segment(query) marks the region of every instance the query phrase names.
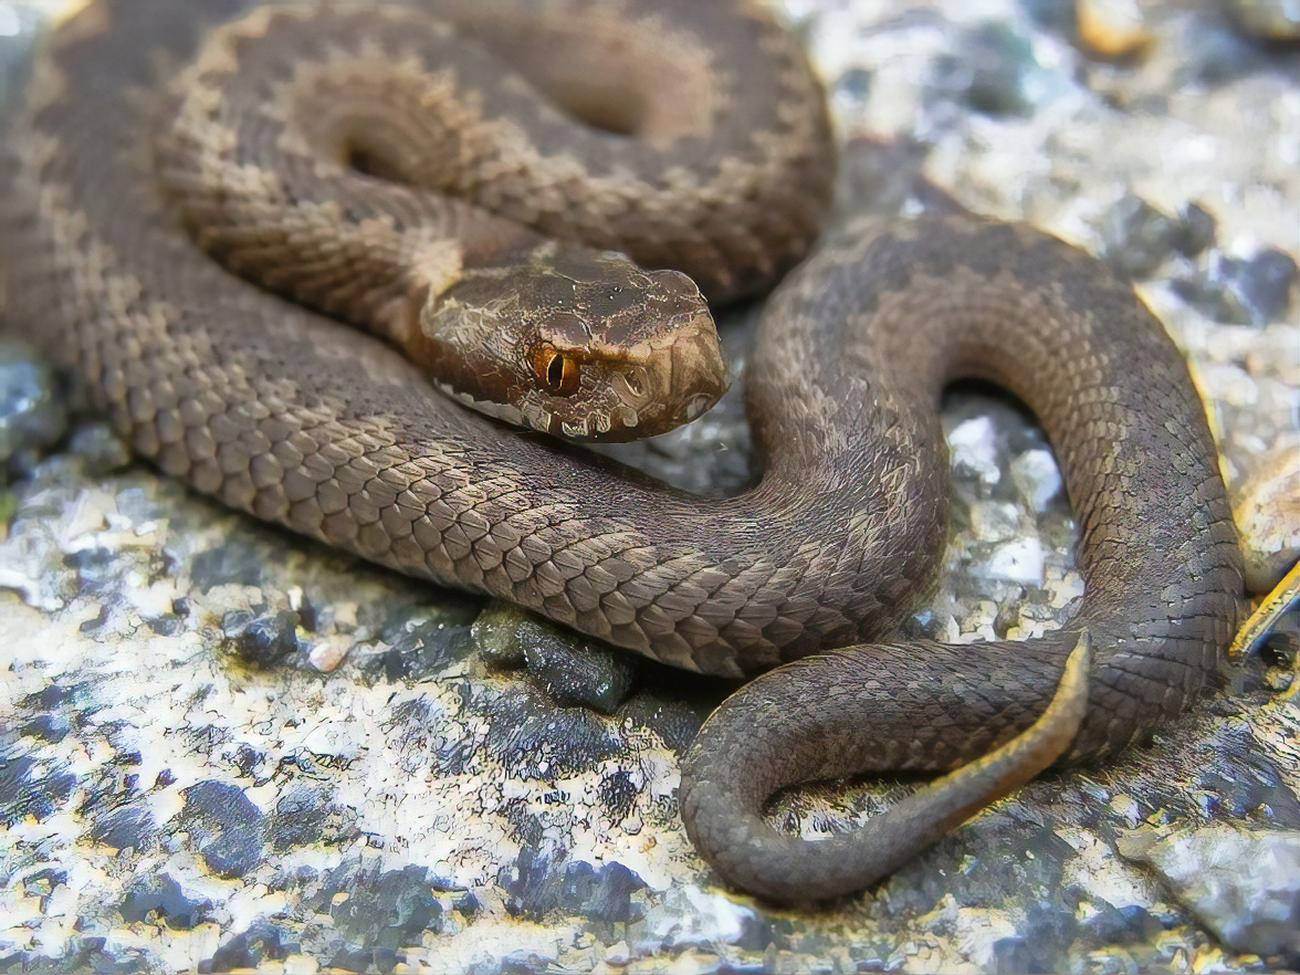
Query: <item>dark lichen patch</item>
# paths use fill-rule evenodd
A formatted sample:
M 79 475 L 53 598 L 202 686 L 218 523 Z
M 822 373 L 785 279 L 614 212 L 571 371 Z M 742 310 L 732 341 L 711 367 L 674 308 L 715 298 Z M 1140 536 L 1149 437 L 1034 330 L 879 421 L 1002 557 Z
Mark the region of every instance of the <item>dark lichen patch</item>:
M 492 758 L 512 775 L 520 778 L 546 779 L 587 769 L 620 753 L 625 745 L 615 725 L 585 709 L 555 708 L 543 692 L 526 685 L 513 685 L 500 692 L 470 692 L 466 697 L 466 708 L 487 721 L 486 747 Z
M 88 834 L 90 839 L 119 851 L 127 849 L 142 851 L 154 846 L 158 842 L 157 827 L 147 806 L 143 801 L 131 801 L 115 807 L 96 809 L 92 806 L 91 824 Z
M 20 733 L 24 736 L 55 744 L 62 741 L 71 731 L 71 724 L 67 718 L 60 714 L 39 714 L 23 725 Z
M 39 821 L 47 819 L 67 803 L 77 785 L 77 777 L 69 772 L 55 770 L 50 763 L 45 763 L 30 755 L 0 756 L 0 822 L 12 826 L 29 816 Z
M 1062 884 L 1065 864 L 1076 856 L 1075 849 L 1044 822 L 1020 821 L 994 811 L 972 826 L 951 835 L 887 880 L 889 914 L 920 914 L 934 909 L 945 896 L 972 907 L 996 907 L 1020 891 L 1052 892 L 1052 900 L 1072 912 L 1081 895 Z M 1035 789 L 1043 799 L 1048 791 L 1041 786 Z
M 392 954 L 401 948 L 419 945 L 424 932 L 438 933 L 442 932 L 444 907 L 438 894 L 448 889 L 423 866 L 416 865 L 385 871 L 380 863 L 349 859 L 325 875 L 317 892 L 308 900 L 315 910 L 329 914 L 335 931 L 343 940 L 335 949 L 333 964 L 359 971 L 381 960 L 374 957 L 377 951 L 396 962 Z M 363 963 L 361 968 L 347 967 Z
M 261 587 L 265 581 L 265 561 L 256 538 L 249 533 L 240 533 L 241 537 L 194 555 L 190 561 L 190 576 L 199 591 L 206 593 L 216 586 L 232 584 L 254 587 Z
M 642 688 L 635 692 L 616 712 L 616 718 L 621 721 L 626 720 L 654 730 L 668 747 L 678 752 L 684 751 L 694 739 L 705 719 L 734 686 L 727 682 L 674 672 L 664 667 L 646 665 Z
M 1120 907 L 1108 906 L 1092 916 L 1083 925 L 1082 938 L 1093 947 L 1113 946 L 1152 943 L 1166 928 L 1165 924 L 1140 905 L 1127 905 Z
M 407 617 L 384 628 L 379 638 L 386 647 L 382 652 L 368 656 L 362 666 L 370 674 L 381 674 L 386 681 L 419 681 L 439 674 L 472 654 L 474 650 L 470 620 L 438 614 L 424 617 Z
M 537 922 L 556 914 L 580 915 L 595 921 L 610 923 L 627 923 L 643 917 L 643 907 L 633 896 L 647 886 L 636 873 L 620 863 L 608 863 L 597 867 L 585 861 L 569 861 L 564 850 L 548 852 L 536 843 L 523 845 L 513 864 L 502 869 L 497 881 L 506 893 L 506 909 L 512 916 Z
M 269 836 L 273 849 L 282 852 L 292 847 L 319 844 L 338 844 L 357 836 L 355 811 L 331 802 L 331 794 L 327 787 L 300 786 L 287 793 L 278 802 L 269 820 Z
M 629 770 L 621 769 L 604 776 L 597 787 L 597 798 L 613 822 L 619 823 L 629 815 L 635 806 L 640 791 Z
M 213 780 L 206 780 L 184 790 L 184 807 L 175 822 L 177 830 L 189 833 L 198 853 L 211 871 L 224 878 L 242 877 L 257 865 L 262 856 L 265 843 L 266 818 L 238 786 Z
M 132 975 L 157 971 L 159 966 L 145 949 L 113 943 L 105 935 L 70 938 L 67 950 L 60 958 L 53 958 L 33 952 L 20 951 L 8 956 L 0 956 L 0 970 L 8 972 L 93 972 L 97 975 Z
M 197 968 L 200 973 L 221 973 L 236 970 L 255 969 L 267 962 L 280 961 L 300 951 L 301 945 L 293 935 L 275 924 L 265 921 L 258 921 L 247 929 L 222 942 L 211 958 L 199 962 Z
M 123 920 L 129 923 L 138 923 L 157 919 L 165 922 L 168 927 L 178 930 L 189 930 L 211 917 L 213 906 L 209 900 L 188 897 L 177 881 L 169 874 L 147 878 L 132 886 L 120 906 L 119 911 Z

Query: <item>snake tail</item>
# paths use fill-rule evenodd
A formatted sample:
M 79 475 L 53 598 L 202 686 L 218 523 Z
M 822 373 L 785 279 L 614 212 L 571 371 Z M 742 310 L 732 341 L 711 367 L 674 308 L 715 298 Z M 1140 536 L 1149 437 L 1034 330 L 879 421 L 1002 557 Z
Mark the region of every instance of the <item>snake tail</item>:
M 784 835 L 767 823 L 762 809 L 775 791 L 804 781 L 809 768 L 837 777 L 864 771 L 853 759 L 862 747 L 841 749 L 827 743 L 859 738 L 883 706 L 879 685 L 857 679 L 878 648 L 864 647 L 807 658 L 752 682 L 722 705 L 704 725 L 684 765 L 681 805 L 688 833 L 704 857 L 731 883 L 778 903 L 796 903 L 853 893 L 886 877 L 984 807 L 1027 783 L 1067 752 L 1085 717 L 1088 699 L 1087 676 L 1092 655 L 1087 631 L 1078 634 L 1054 696 L 1035 723 L 986 754 L 935 780 L 852 831 L 816 841 Z M 805 694 L 808 684 L 846 689 L 831 695 L 832 707 L 810 710 Z M 742 762 L 719 762 L 719 756 L 745 754 Z

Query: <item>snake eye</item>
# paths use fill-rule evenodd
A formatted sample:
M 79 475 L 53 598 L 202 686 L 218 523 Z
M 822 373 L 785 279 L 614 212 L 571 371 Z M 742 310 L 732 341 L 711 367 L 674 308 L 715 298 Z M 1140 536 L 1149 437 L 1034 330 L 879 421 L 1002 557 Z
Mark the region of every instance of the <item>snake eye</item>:
M 542 348 L 535 358 L 534 366 L 536 376 L 540 384 L 553 394 L 567 396 L 575 392 L 578 387 L 580 369 L 576 360 L 549 346 Z

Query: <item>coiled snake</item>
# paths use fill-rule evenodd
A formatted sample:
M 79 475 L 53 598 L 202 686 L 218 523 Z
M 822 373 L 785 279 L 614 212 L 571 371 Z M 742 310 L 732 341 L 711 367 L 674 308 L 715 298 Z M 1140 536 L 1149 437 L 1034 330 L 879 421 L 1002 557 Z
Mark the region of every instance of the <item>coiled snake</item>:
M 410 6 L 318 3 L 250 11 L 242 0 L 95 0 L 54 34 L 8 142 L 1 235 L 5 320 L 39 338 L 137 449 L 165 471 L 247 512 L 415 576 L 500 596 L 578 629 L 674 666 L 742 677 L 791 661 L 740 690 L 708 721 L 686 759 L 680 800 L 687 827 L 728 881 L 781 901 L 829 896 L 871 883 L 968 815 L 1057 759 L 1098 756 L 1123 746 L 1186 706 L 1214 671 L 1229 640 L 1241 585 L 1235 537 L 1208 427 L 1181 356 L 1126 284 L 1074 248 L 1025 227 L 949 217 L 842 231 L 785 282 L 767 305 L 747 377 L 748 413 L 766 466 L 758 484 L 736 498 L 695 499 L 627 477 L 466 410 L 435 389 L 418 367 L 376 339 L 331 319 L 361 324 L 420 357 L 437 385 L 503 418 L 558 433 L 613 438 L 657 430 L 696 415 L 723 385 L 715 340 L 690 274 L 712 300 L 764 289 L 799 260 L 817 235 L 829 198 L 833 154 L 820 90 L 794 40 L 745 0 L 451 0 Z M 1004 384 L 1037 413 L 1056 447 L 1079 522 L 1087 592 L 1072 626 L 1022 643 L 879 643 L 930 585 L 945 540 L 945 463 L 936 400 L 945 382 L 974 375 Z M 861 829 L 820 842 L 780 835 L 762 817 L 763 803 L 780 787 L 814 778 L 898 770 L 957 771 Z

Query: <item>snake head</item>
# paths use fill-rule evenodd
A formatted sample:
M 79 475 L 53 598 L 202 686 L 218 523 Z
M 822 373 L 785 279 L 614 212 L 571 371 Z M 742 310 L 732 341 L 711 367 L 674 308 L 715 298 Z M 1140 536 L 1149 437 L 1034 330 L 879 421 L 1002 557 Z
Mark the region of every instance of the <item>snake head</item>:
M 713 318 L 695 282 L 677 271 L 645 271 L 624 255 L 547 242 L 510 261 L 466 270 L 455 283 L 425 302 L 409 352 L 443 391 L 481 412 L 515 424 L 570 439 L 620 441 L 661 434 L 695 418 L 710 408 L 727 388 L 727 375 Z

